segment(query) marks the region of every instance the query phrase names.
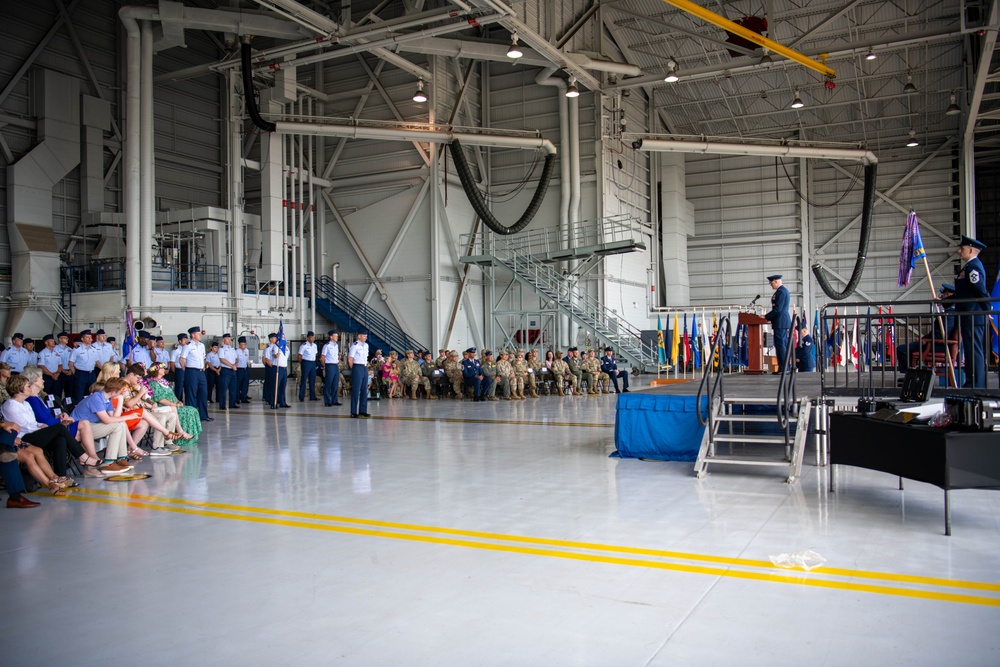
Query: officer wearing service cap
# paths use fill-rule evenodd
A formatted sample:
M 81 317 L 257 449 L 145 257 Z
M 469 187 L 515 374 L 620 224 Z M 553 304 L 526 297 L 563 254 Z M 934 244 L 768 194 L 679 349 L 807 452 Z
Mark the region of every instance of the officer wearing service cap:
M 97 375 L 95 368 L 97 357 L 92 345 L 92 332 L 89 328 L 80 332 L 80 345 L 71 351 L 69 363 L 74 382 L 72 398 L 74 405 L 78 405 L 96 379 Z
M 197 408 L 202 421 L 214 421 L 207 412 L 208 392 L 205 365 L 206 367 L 206 350 L 204 345 L 201 341 L 203 331 L 199 325 L 188 329 L 190 341 L 183 349 L 178 359 L 185 371 L 185 395 L 186 403 Z
M 185 346 L 188 344 L 189 338 L 187 333 L 181 333 L 177 335 L 177 343 L 171 352 L 170 358 L 169 367 L 173 373 L 174 388 L 174 392 L 180 402 L 184 402 L 185 398 L 185 370 L 179 360 Z
M 217 383 L 217 396 L 220 408 L 231 409 L 238 409 L 237 366 L 237 351 L 231 346 L 233 336 L 229 333 L 225 333 L 222 338 L 222 344 L 219 349 L 218 354 L 220 365 L 220 371 Z
M 61 391 L 63 397 L 71 397 L 74 389 L 74 380 L 69 365 L 69 360 L 72 349 L 69 345 L 69 336 L 68 332 L 62 331 L 57 334 L 57 344 L 54 349 L 60 355 L 61 364 L 60 379 L 59 383 Z
M 350 347 L 347 360 L 351 375 L 351 418 L 369 418 L 370 414 L 367 411 L 368 385 L 369 381 L 367 362 L 368 364 L 369 348 L 367 342 L 368 330 L 363 328 L 357 332 L 357 340 Z
M 466 350 L 468 356 L 462 363 L 462 373 L 465 385 L 473 387 L 473 401 L 478 402 L 485 401 L 491 382 L 484 374 L 481 363 L 475 358 L 477 350 L 474 346 Z
M 339 363 L 340 359 L 339 346 L 339 333 L 331 328 L 328 332 L 328 341 L 324 346 L 321 353 L 324 365 L 324 406 L 338 406 L 342 404 L 339 400 L 339 382 L 340 376 Z
M 62 361 L 60 353 L 56 351 L 55 336 L 48 334 L 43 337 L 43 347 L 39 353 L 38 363 L 43 373 L 43 380 L 45 392 L 58 398 L 62 393 L 61 370 Z
M 237 400 L 240 403 L 250 403 L 248 395 L 250 378 L 250 353 L 247 347 L 247 340 L 246 336 L 239 336 L 237 340 L 238 346 L 236 350 L 236 366 Z
M 306 336 L 306 341 L 301 344 L 298 350 L 298 359 L 300 371 L 299 402 L 303 402 L 305 398 L 305 392 L 308 387 L 311 402 L 316 400 L 315 388 L 317 372 L 316 360 L 317 360 L 318 349 L 315 343 L 315 335 L 313 331 L 309 331 Z
M 790 295 L 787 289 L 782 285 L 782 275 L 777 274 L 766 277 L 771 287 L 775 290 L 771 300 L 772 309 L 763 317 L 772 324 L 775 351 L 778 368 L 777 373 L 781 373 L 784 369 L 791 324 L 791 317 L 789 312 L 790 300 Z
M 0 354 L 0 360 L 8 364 L 11 368 L 12 374 L 19 374 L 29 362 L 30 356 L 29 352 L 23 347 L 24 337 L 22 333 L 15 333 L 12 337 L 12 345 Z
M 991 309 L 989 301 L 982 303 L 956 303 L 956 311 L 967 314 L 959 316 L 959 323 L 964 360 L 965 377 L 963 386 L 967 388 L 986 388 L 985 336 L 987 315 L 983 314 Z M 955 280 L 955 300 L 987 298 L 989 295 L 986 285 L 987 278 L 984 266 L 978 256 L 987 246 L 983 243 L 967 236 L 962 236 L 957 253 L 963 264 Z

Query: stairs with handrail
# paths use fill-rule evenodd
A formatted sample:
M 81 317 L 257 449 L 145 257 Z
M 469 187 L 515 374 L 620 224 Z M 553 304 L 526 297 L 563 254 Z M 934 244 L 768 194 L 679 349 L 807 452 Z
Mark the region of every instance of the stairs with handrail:
M 362 301 L 343 286 L 335 282 L 327 276 L 319 276 L 314 283 L 314 295 L 317 311 L 345 331 L 356 332 L 362 328 L 369 330 L 368 344 L 374 348 L 402 352 L 408 349 L 416 351 L 429 349 Z

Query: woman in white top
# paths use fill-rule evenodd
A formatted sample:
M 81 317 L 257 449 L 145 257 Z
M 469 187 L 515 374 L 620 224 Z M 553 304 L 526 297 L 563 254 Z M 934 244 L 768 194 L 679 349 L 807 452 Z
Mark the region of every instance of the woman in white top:
M 36 421 L 33 410 L 26 400 L 30 392 L 30 380 L 22 376 L 13 376 L 7 383 L 7 390 L 11 397 L 3 404 L 2 409 L 5 420 L 18 424 L 20 440 L 51 453 L 53 463 L 52 468 L 57 476 L 56 480 L 63 488 L 78 485 L 66 476 L 67 452 L 78 458 L 84 464 L 89 457 L 82 447 L 62 424 L 44 426 Z

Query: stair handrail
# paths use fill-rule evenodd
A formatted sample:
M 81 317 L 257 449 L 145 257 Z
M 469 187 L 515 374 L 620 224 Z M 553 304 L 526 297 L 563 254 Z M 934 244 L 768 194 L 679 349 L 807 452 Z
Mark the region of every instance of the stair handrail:
M 714 340 L 711 345 L 707 363 L 704 366 L 703 373 L 696 396 L 696 413 L 700 426 L 711 426 L 712 414 L 712 407 L 717 396 L 723 395 L 723 380 L 725 373 L 721 372 L 722 356 L 719 348 L 722 341 L 728 340 L 731 334 L 731 317 L 727 314 L 719 323 L 718 330 Z M 711 361 L 718 352 L 720 356 L 720 372 L 716 373 L 712 382 L 708 382 Z M 701 407 L 701 399 L 707 384 L 708 386 L 708 414 L 703 417 Z
M 344 287 L 327 276 L 321 275 L 314 281 L 320 293 L 327 297 L 331 302 L 340 307 L 351 317 L 373 331 L 393 348 L 399 347 L 397 351 L 402 352 L 406 349 L 429 349 L 422 346 L 397 325 L 393 323 L 370 307 Z
M 568 298 L 564 305 L 567 309 L 576 314 L 579 319 L 586 321 L 592 319 L 595 326 L 595 334 L 602 335 L 596 327 L 605 327 L 609 331 L 603 334 L 605 338 L 619 346 L 631 348 L 631 353 L 644 363 L 655 363 L 655 348 L 642 340 L 641 333 L 626 321 L 615 317 L 603 304 L 578 289 L 578 285 L 563 278 L 548 265 L 533 257 L 531 252 L 516 246 L 513 242 L 514 238 L 500 237 L 492 243 L 493 255 L 499 260 L 508 264 L 516 271 L 519 265 L 531 270 L 538 279 L 546 281 L 549 288 L 558 293 L 565 292 Z M 616 331 L 612 331 L 610 324 L 613 320 Z M 498 250 L 506 251 L 502 256 Z
M 797 370 L 795 362 L 795 347 L 792 343 L 796 332 L 800 330 L 802 319 L 800 315 L 794 315 L 789 331 L 788 343 L 786 347 L 784 363 L 780 377 L 777 398 L 777 414 L 779 426 L 785 430 L 786 442 L 790 436 L 790 422 L 797 399 L 795 388 L 795 382 L 797 375 Z

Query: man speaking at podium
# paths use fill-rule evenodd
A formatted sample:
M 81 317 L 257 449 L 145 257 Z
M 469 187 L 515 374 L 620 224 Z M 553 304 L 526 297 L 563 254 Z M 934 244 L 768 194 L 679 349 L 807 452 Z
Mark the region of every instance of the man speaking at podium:
M 771 301 L 772 309 L 763 317 L 771 323 L 774 334 L 774 344 L 779 374 L 784 370 L 791 319 L 789 313 L 790 295 L 787 289 L 782 285 L 782 275 L 773 275 L 766 278 L 774 291 Z

